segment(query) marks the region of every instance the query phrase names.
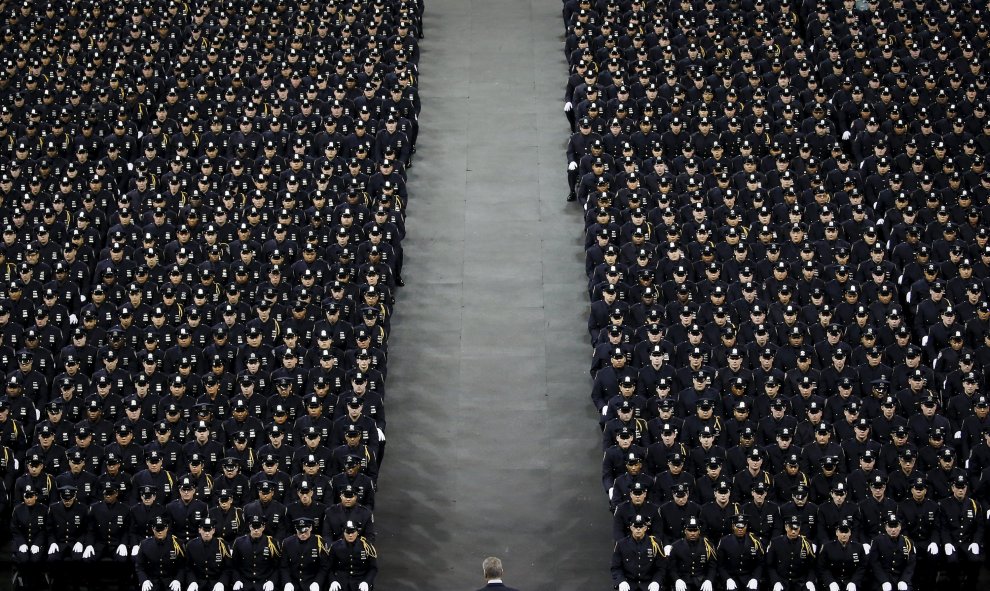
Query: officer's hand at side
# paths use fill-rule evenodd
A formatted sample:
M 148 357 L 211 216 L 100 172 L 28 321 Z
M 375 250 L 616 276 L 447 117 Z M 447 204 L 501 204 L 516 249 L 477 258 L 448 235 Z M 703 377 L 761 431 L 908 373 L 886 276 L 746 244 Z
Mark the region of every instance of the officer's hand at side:
M 336 581 L 334 581 L 330 584 L 329 589 L 329 591 L 340 591 L 341 587 L 340 583 Z
M 564 112 L 567 113 L 571 111 L 573 107 L 572 103 L 569 101 L 564 103 Z
M 239 591 L 243 588 L 244 584 L 240 581 L 236 581 L 233 585 L 232 587 L 233 591 Z
M 40 547 L 36 545 L 32 545 L 31 544 L 30 549 L 31 554 L 36 554 L 40 553 Z
M 367 582 L 361 582 L 358 587 L 359 591 L 369 591 L 370 587 Z
M 687 586 L 685 581 L 679 579 L 675 581 L 675 591 L 685 591 L 687 590 Z
M 577 163 L 572 161 L 568 165 L 568 171 L 572 171 L 576 170 L 578 166 Z
M 701 591 L 712 591 L 713 586 L 712 585 L 711 581 L 705 580 L 702 584 L 700 588 Z
M 170 591 L 181 591 L 181 584 L 178 580 L 174 580 L 170 582 L 169 587 Z
M 187 588 L 187 591 L 198 591 L 199 587 L 197 582 L 191 582 Z
M 48 555 L 52 555 L 57 553 L 59 549 L 57 543 L 52 543 L 49 547 L 48 551 Z
M 656 582 L 651 582 L 648 586 L 648 591 L 660 591 L 660 584 Z
M 754 591 L 758 588 L 758 581 L 755 579 L 750 579 L 748 583 L 747 584 L 747 589 Z
M 283 589 L 283 591 L 294 591 L 295 587 L 292 583 L 286 583 Z
M 869 554 L 871 549 L 871 545 L 869 544 L 865 544 L 864 542 L 863 547 L 864 551 L 867 555 Z
M 838 591 L 841 589 L 840 588 L 838 584 L 839 583 L 833 582 L 829 584 L 829 590 L 832 591 Z
M 314 582 L 314 583 L 311 584 L 309 588 L 309 591 L 319 591 L 319 584 Z
M 734 591 L 737 589 L 737 585 L 735 581 L 734 580 L 730 578 L 725 581 L 725 586 L 727 590 L 728 591 Z
M 669 555 L 672 549 L 672 547 L 671 545 L 667 545 L 663 548 L 665 556 L 666 555 Z
M 132 557 L 135 556 L 137 556 L 139 550 L 139 546 L 136 545 L 131 548 L 131 552 L 130 553 Z
M 86 546 L 86 547 L 83 553 L 83 558 L 86 559 L 92 558 L 95 554 L 95 549 L 91 546 Z
M 620 583 L 619 582 L 618 591 L 630 591 L 631 587 L 629 583 L 624 581 Z
M 902 581 L 903 582 L 898 582 L 897 587 L 898 591 L 907 591 L 908 587 L 907 583 Z
M 779 583 L 775 583 L 773 587 L 773 591 L 783 591 L 783 587 L 784 588 L 782 583 L 778 582 Z
M 83 546 L 81 542 L 76 542 L 73 546 L 71 551 L 75 553 L 79 553 L 83 552 Z
M 944 551 L 946 555 L 947 556 L 951 556 L 954 552 L 955 550 L 953 545 L 951 544 L 945 544 L 944 547 Z
M 882 585 L 882 591 L 891 591 L 892 587 L 891 583 L 885 581 Z
M 934 556 L 938 554 L 938 547 L 936 543 L 933 542 L 928 545 L 928 552 L 929 554 Z
M 127 545 L 121 544 L 117 547 L 116 552 L 116 554 L 121 557 L 127 557 L 128 553 L 128 550 L 126 546 Z
M 807 581 L 805 586 L 808 591 L 815 591 L 815 586 L 813 582 L 809 581 Z
M 149 580 L 150 581 L 145 581 L 142 585 L 141 590 L 144 591 L 152 591 L 153 587 L 154 587 L 153 583 Z
M 972 543 L 968 548 L 969 552 L 974 555 L 979 555 L 980 551 L 979 545 L 976 543 Z
M 262 590 L 265 591 L 273 591 L 274 589 L 274 583 L 270 581 L 265 581 L 265 582 L 262 586 Z
M 846 585 L 846 591 L 857 591 L 857 588 L 855 584 L 851 582 Z
M 218 583 L 213 587 L 212 591 L 224 591 L 224 586 L 222 583 Z

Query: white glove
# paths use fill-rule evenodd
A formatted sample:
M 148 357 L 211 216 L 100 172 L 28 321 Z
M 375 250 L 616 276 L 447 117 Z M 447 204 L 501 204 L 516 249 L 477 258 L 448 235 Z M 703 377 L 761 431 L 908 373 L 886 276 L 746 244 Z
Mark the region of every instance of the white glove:
M 74 314 L 70 314 L 69 317 L 69 322 L 70 326 L 74 326 L 78 324 L 78 319 L 76 315 Z
M 568 165 L 568 171 L 572 171 L 576 170 L 578 166 L 577 163 L 572 161 Z
M 48 551 L 48 555 L 52 555 L 57 553 L 59 549 L 57 543 L 52 543 L 49 547 Z
M 890 582 L 886 582 L 882 584 L 882 591 L 890 591 L 892 590 L 892 586 Z
M 734 591 L 737 589 L 737 585 L 735 581 L 731 578 L 726 580 L 725 584 L 727 591 Z
M 864 551 L 867 555 L 869 554 L 871 549 L 871 545 L 869 544 L 863 544 Z
M 40 547 L 36 545 L 32 545 L 31 544 L 30 549 L 31 554 L 38 554 L 40 551 Z
M 153 582 L 149 581 L 145 581 L 142 585 L 141 590 L 144 591 L 150 591 L 152 590 L 154 586 Z
M 116 552 L 116 554 L 121 557 L 127 557 L 128 553 L 128 550 L 126 546 L 127 545 L 121 544 L 117 547 Z
M 936 543 L 933 542 L 928 545 L 928 552 L 929 554 L 934 556 L 938 554 L 938 548 Z
M 330 584 L 329 589 L 329 591 L 340 591 L 341 587 L 340 583 L 336 581 L 334 581 Z
M 379 427 L 377 430 L 379 436 L 380 442 L 384 442 L 386 441 L 384 431 Z
M 222 583 L 218 583 L 213 587 L 212 591 L 224 591 L 224 586 Z
M 813 552 L 817 553 L 818 548 L 817 544 L 812 543 Z
M 855 583 L 849 582 L 846 587 L 846 591 L 857 591 L 857 587 L 856 587 Z
M 903 582 L 898 582 L 897 587 L 898 591 L 907 591 L 908 587 L 907 583 L 902 581 Z
M 750 579 L 748 583 L 747 584 L 747 589 L 754 591 L 758 588 L 758 581 L 755 579 Z
M 244 584 L 240 581 L 236 581 L 232 586 L 232 590 L 235 591 L 239 591 L 243 588 Z
M 665 556 L 666 555 L 669 555 L 672 549 L 672 547 L 671 545 L 667 545 L 663 548 Z
M 972 543 L 968 548 L 969 552 L 974 555 L 979 555 L 980 551 L 979 545 L 976 543 Z
M 177 580 L 172 580 L 169 585 L 169 589 L 172 591 L 181 591 L 181 583 Z
M 29 549 L 27 545 L 26 544 L 22 544 L 22 545 L 18 547 L 18 552 L 23 553 L 27 553 Z
M 128 161 L 127 166 L 128 171 L 132 171 L 134 170 L 134 166 L 133 163 L 129 162 Z
M 187 591 L 198 591 L 198 584 L 197 582 L 193 582 L 187 587 Z
M 806 589 L 809 591 L 815 591 L 815 587 L 814 583 L 809 581 L 810 582 L 806 582 Z
M 312 583 L 309 588 L 309 591 L 319 591 L 319 584 L 317 583 Z
M 675 583 L 675 591 L 685 591 L 687 590 L 687 586 L 685 581 L 678 579 Z
M 839 587 L 838 583 L 834 582 L 833 582 L 829 584 L 829 590 L 832 591 L 839 591 Z
M 851 136 L 851 134 L 849 131 L 845 131 L 842 135 L 842 139 L 843 141 L 847 141 Z
M 77 553 L 81 553 L 83 550 L 83 546 L 80 542 L 76 542 L 72 548 L 72 552 Z
M 359 591 L 369 591 L 370 587 L 369 587 L 368 583 L 364 582 L 361 582 L 358 587 Z
M 944 551 L 946 555 L 947 556 L 951 556 L 954 552 L 955 550 L 953 545 L 951 544 L 945 544 L 944 547 Z
M 774 584 L 773 589 L 772 591 L 783 591 L 783 587 L 784 588 L 782 583 L 779 582 Z
M 139 546 L 136 545 L 131 548 L 131 552 L 130 553 L 132 557 L 137 556 L 139 550 Z
M 711 581 L 705 580 L 702 584 L 700 588 L 700 591 L 712 591 L 712 585 Z
M 655 582 L 651 582 L 648 586 L 648 591 L 660 591 L 660 587 L 659 583 Z
M 274 589 L 274 583 L 270 581 L 267 581 L 263 584 L 262 589 L 264 591 L 273 591 Z
M 957 441 L 958 440 L 962 439 L 962 433 L 961 431 L 957 431 L 956 433 L 955 431 L 954 437 Z
M 294 591 L 294 585 L 291 583 L 286 583 L 283 589 L 283 591 Z
M 620 583 L 618 587 L 618 591 L 630 591 L 631 587 L 629 583 L 624 581 Z
M 564 105 L 564 112 L 567 113 L 571 111 L 573 107 L 572 103 L 568 101 Z
M 987 512 L 987 519 L 990 520 L 990 509 L 988 509 Z
M 86 559 L 93 557 L 95 555 L 95 551 L 93 547 L 91 546 L 86 546 L 86 547 L 83 553 L 83 558 Z

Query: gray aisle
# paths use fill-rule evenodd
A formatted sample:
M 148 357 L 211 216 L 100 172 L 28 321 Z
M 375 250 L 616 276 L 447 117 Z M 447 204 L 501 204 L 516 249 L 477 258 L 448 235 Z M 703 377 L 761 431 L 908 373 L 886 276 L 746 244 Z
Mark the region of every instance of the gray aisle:
M 565 204 L 564 148 L 568 131 L 559 100 L 566 78 L 561 37 L 560 0 L 427 0 L 426 32 L 421 59 L 423 109 L 418 154 L 411 175 L 405 288 L 400 289 L 390 348 L 388 407 L 388 449 L 376 507 L 380 564 L 379 589 L 473 589 L 481 586 L 480 565 L 486 554 L 502 556 L 510 583 L 526 591 L 611 589 L 607 573 L 610 520 L 599 483 L 601 453 L 589 397 L 586 314 L 580 216 L 574 204 Z

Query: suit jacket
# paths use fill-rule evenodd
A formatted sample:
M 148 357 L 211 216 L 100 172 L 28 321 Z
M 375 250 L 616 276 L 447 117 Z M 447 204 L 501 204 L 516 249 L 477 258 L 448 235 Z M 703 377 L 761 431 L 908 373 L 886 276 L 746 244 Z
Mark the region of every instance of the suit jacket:
M 517 589 L 507 586 L 502 583 L 490 583 L 477 591 L 518 591 Z

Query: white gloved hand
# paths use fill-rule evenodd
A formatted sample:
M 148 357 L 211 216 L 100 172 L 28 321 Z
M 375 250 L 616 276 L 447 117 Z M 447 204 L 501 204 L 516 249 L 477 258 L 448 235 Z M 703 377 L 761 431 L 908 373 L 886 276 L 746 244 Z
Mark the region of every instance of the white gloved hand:
M 987 519 L 990 520 L 990 509 L 988 509 L 987 512 Z
M 573 171 L 577 169 L 578 165 L 577 163 L 572 161 L 568 165 L 568 171 Z
M 815 591 L 815 586 L 813 582 L 808 581 L 805 586 L 808 591 Z
M 565 103 L 563 108 L 565 113 L 567 113 L 571 111 L 573 107 L 572 103 L 569 101 Z
M 139 550 L 139 546 L 136 545 L 131 547 L 131 549 L 130 553 L 132 557 L 137 556 Z
M 847 130 L 848 131 L 844 131 L 842 135 L 842 140 L 844 141 L 848 141 L 851 136 L 851 133 Z
M 37 545 L 32 545 L 31 544 L 30 549 L 31 554 L 36 554 L 40 553 L 40 547 Z
M 865 544 L 864 542 L 863 547 L 864 551 L 867 555 L 869 554 L 871 549 L 871 545 L 869 544 Z
M 954 435 L 954 437 L 957 441 L 958 440 L 962 439 L 962 432 L 960 431 L 956 431 Z
M 27 553 L 29 549 L 27 545 L 23 544 L 18 547 L 18 552 L 23 553 Z
M 198 591 L 199 587 L 197 582 L 191 582 L 187 588 L 187 591 Z
M 77 553 L 81 553 L 83 550 L 83 546 L 81 542 L 77 542 L 73 545 L 72 550 L 72 552 Z
M 855 583 L 849 582 L 846 586 L 846 591 L 857 591 L 857 588 Z
M 974 555 L 979 555 L 980 551 L 979 545 L 976 543 L 972 543 L 968 548 L 969 552 Z
M 78 324 L 78 319 L 76 315 L 74 314 L 70 314 L 68 318 L 70 326 L 74 326 Z
M 329 591 L 340 591 L 341 587 L 340 583 L 336 581 L 334 581 L 330 584 L 329 589 Z
M 818 548 L 817 544 L 813 543 L 812 544 L 813 552 L 817 553 L 818 549 Z
M 270 581 L 267 581 L 263 584 L 262 589 L 264 591 L 273 591 L 274 589 L 274 583 Z
M 747 589 L 754 591 L 758 588 L 758 581 L 755 579 L 750 579 L 748 583 L 747 584 Z
M 217 584 L 213 586 L 213 591 L 223 591 L 223 583 L 217 583 Z
M 608 493 L 607 495 L 609 499 L 613 499 L 614 487 L 610 487 L 607 492 Z
M 832 591 L 839 591 L 840 588 L 838 584 L 839 583 L 833 582 L 829 584 L 829 590 Z
M 665 555 L 669 555 L 672 549 L 672 546 L 670 545 L 666 545 L 663 549 Z
M 734 591 L 737 589 L 737 585 L 735 581 L 731 578 L 726 580 L 725 585 L 727 591 Z
M 52 555 L 57 553 L 59 549 L 57 543 L 52 543 L 49 547 L 48 551 L 48 555 Z
M 181 584 L 178 580 L 174 580 L 170 582 L 169 587 L 170 591 L 181 591 Z
M 712 585 L 711 581 L 705 580 L 702 584 L 700 588 L 700 591 L 712 591 Z
M 954 552 L 955 550 L 953 545 L 951 544 L 945 544 L 944 547 L 944 551 L 946 555 L 947 556 L 951 556 Z
M 244 584 L 240 581 L 236 581 L 232 586 L 233 591 L 239 591 L 243 588 Z
M 929 544 L 927 549 L 929 554 L 934 556 L 938 554 L 938 547 L 936 543 L 933 542 Z
M 687 586 L 685 581 L 679 579 L 675 581 L 675 591 L 685 591 L 687 590 Z
M 886 582 L 882 584 L 882 591 L 890 591 L 892 590 L 892 586 L 890 582 Z
M 152 591 L 154 584 L 149 580 L 150 581 L 145 581 L 142 585 L 141 590 L 144 591 Z
M 86 559 L 90 558 L 94 556 L 95 556 L 95 551 L 93 547 L 91 546 L 87 546 L 84 551 L 83 554 L 83 558 Z
M 369 591 L 370 588 L 367 582 L 361 582 L 358 587 L 359 591 Z
M 314 583 L 311 584 L 309 588 L 309 591 L 319 591 L 319 584 L 314 582 Z
M 783 591 L 784 588 L 782 583 L 779 582 L 774 584 L 773 589 L 772 591 Z
M 908 587 L 907 583 L 902 581 L 903 582 L 898 582 L 897 587 L 898 591 L 907 591 Z
M 660 587 L 659 583 L 655 582 L 651 582 L 648 586 L 648 591 L 660 591 Z
M 620 583 L 618 587 L 618 591 L 630 591 L 631 587 L 629 583 L 624 581 Z
M 283 591 L 294 591 L 295 589 L 294 585 L 291 583 L 286 583 L 283 589 Z
M 116 552 L 116 554 L 121 557 L 127 557 L 128 553 L 128 550 L 125 544 L 121 544 L 117 547 Z

